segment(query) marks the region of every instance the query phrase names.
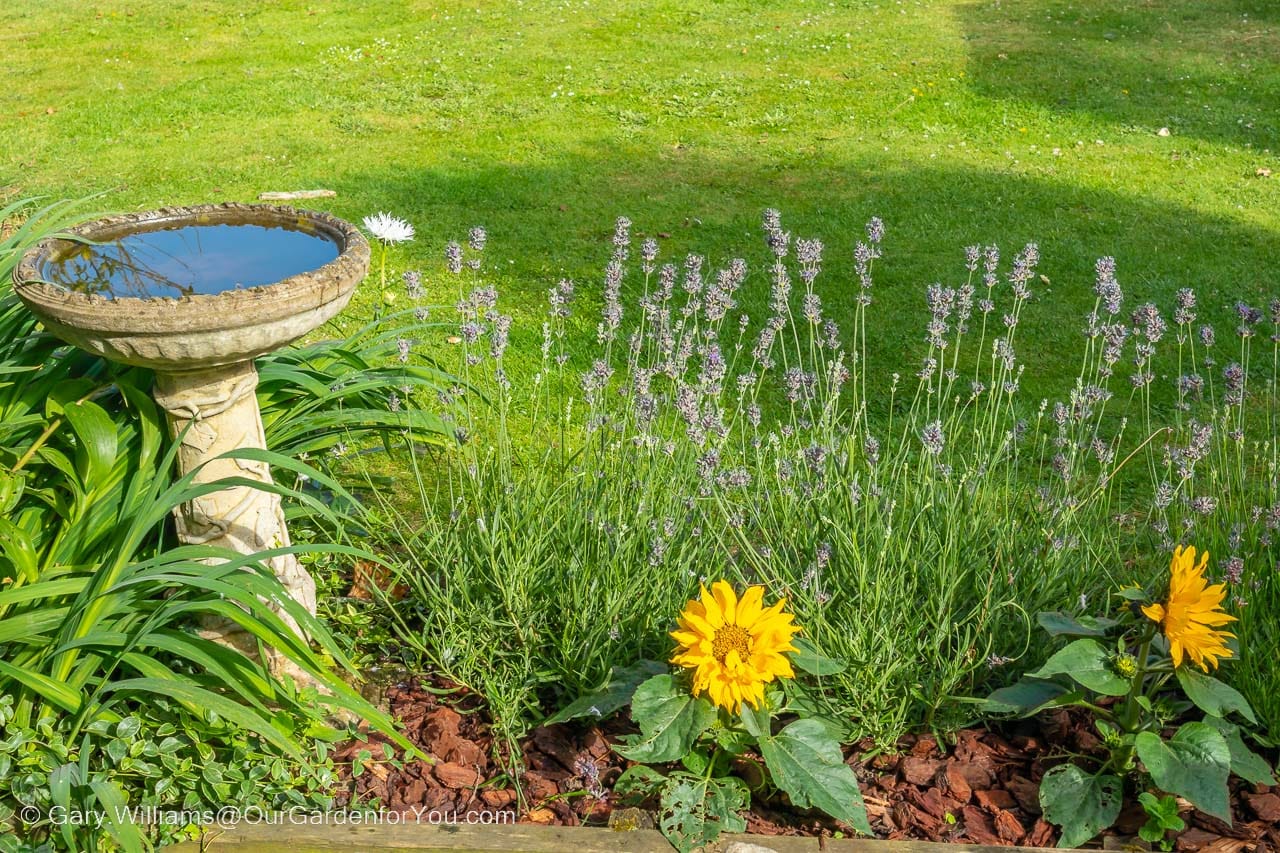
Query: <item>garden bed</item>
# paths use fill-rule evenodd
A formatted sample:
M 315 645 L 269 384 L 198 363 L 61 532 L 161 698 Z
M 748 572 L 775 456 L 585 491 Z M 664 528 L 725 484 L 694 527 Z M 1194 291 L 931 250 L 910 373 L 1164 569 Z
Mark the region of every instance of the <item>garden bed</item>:
M 522 825 L 648 827 L 654 818 L 645 810 L 628 807 L 610 788 L 627 764 L 611 748 L 617 737 L 632 730 L 625 721 L 614 718 L 597 725 L 559 725 L 536 728 L 521 744 L 523 770 L 518 789 L 505 769 L 492 759 L 494 738 L 476 699 L 450 685 L 410 682 L 390 687 L 383 698 L 409 739 L 440 760 L 433 766 L 417 760 L 399 766 L 371 758 L 382 754 L 377 736 L 344 745 L 336 758 L 361 764 L 361 773 L 348 777 L 349 791 L 392 811 L 451 812 L 515 810 Z M 873 829 L 881 839 L 1051 847 L 1058 842 L 1058 831 L 1039 815 L 1038 780 L 1063 752 L 1099 754 L 1101 745 L 1086 716 L 1063 710 L 999 729 L 967 728 L 956 731 L 953 744 L 943 750 L 932 735 L 908 736 L 899 741 L 897 755 L 874 751 L 867 741 L 845 751 L 859 779 Z M 1250 851 L 1280 849 L 1280 788 L 1251 785 L 1232 779 L 1233 827 L 1186 805 L 1182 814 L 1188 825 L 1176 841 L 1178 850 Z M 829 840 L 851 832 L 828 818 L 757 800 L 747 818 L 748 833 L 765 837 L 816 837 Z M 1128 803 L 1107 844 L 1131 839 L 1146 818 L 1137 803 Z M 364 749 L 372 755 L 369 761 L 358 762 Z M 441 699 L 442 688 L 452 691 L 448 699 Z

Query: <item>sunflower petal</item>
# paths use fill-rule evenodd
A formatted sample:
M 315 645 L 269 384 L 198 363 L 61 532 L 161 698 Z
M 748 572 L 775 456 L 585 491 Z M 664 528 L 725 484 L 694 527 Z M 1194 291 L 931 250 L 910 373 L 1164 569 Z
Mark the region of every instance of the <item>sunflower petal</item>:
M 728 582 L 721 580 L 712 584 L 711 593 L 724 615 L 724 624 L 739 624 L 736 618 L 737 604 L 737 597 L 733 588 Z
M 763 592 L 763 587 L 757 585 L 749 587 L 745 590 L 737 606 L 737 624 L 747 629 L 758 620 L 763 610 L 762 604 Z
M 701 601 L 705 611 L 705 621 L 711 626 L 713 630 L 721 627 L 726 623 L 724 611 L 712 592 L 708 591 L 704 585 L 701 589 Z

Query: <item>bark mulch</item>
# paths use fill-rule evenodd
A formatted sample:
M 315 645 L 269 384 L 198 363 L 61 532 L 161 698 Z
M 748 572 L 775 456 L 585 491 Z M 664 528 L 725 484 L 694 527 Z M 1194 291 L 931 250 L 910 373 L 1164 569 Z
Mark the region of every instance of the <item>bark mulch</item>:
M 376 799 L 382 807 L 420 815 L 512 810 L 522 822 L 573 826 L 608 824 L 615 809 L 628 821 L 647 821 L 646 813 L 624 807 L 610 789 L 628 763 L 609 749 L 614 739 L 635 729 L 615 718 L 598 725 L 561 725 L 537 728 L 520 746 L 522 760 L 518 778 L 512 778 L 511 762 L 494 762 L 494 738 L 477 699 L 451 686 L 413 681 L 388 688 L 384 698 L 407 738 L 438 760 L 434 765 L 421 761 L 406 762 L 400 769 L 382 760 L 381 737 L 348 743 L 338 751 L 348 798 Z M 848 749 L 847 760 L 859 778 L 872 826 L 881 838 L 1049 847 L 1057 843 L 1057 831 L 1042 818 L 1038 802 L 1039 780 L 1064 751 L 1097 755 L 1102 747 L 1086 715 L 1063 710 L 996 731 L 975 728 L 959 730 L 949 748 L 927 735 L 903 737 L 897 754 L 876 753 L 867 742 Z M 1176 850 L 1216 853 L 1280 853 L 1280 787 L 1252 786 L 1232 777 L 1233 826 L 1183 804 L 1187 829 L 1177 837 Z M 748 832 L 767 835 L 831 835 L 843 827 L 821 815 L 795 811 L 782 800 L 754 805 L 747 817 Z M 1106 846 L 1119 847 L 1133 841 L 1145 817 L 1136 802 L 1125 809 Z M 352 773 L 352 762 L 367 748 L 374 757 L 358 775 Z

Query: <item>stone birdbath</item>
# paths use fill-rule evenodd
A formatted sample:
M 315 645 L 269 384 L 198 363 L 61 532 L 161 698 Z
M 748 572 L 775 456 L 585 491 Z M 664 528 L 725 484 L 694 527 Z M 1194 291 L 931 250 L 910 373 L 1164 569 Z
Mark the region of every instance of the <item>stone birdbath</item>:
M 230 450 L 265 447 L 264 429 L 255 393 L 258 376 L 253 360 L 299 338 L 341 312 L 369 268 L 369 244 L 353 225 L 327 214 L 269 205 L 219 204 L 161 210 L 103 218 L 68 230 L 77 240 L 50 238 L 24 255 L 14 273 L 15 292 L 53 335 L 96 356 L 155 370 L 155 399 L 164 408 L 173 435 L 186 433 L 176 459 L 182 475 L 203 465 L 195 481 L 208 482 L 231 476 L 272 482 L 265 462 L 214 458 Z M 184 543 L 213 545 L 248 554 L 291 544 L 278 494 L 256 488 L 236 485 L 195 500 L 175 510 L 178 536 Z M 293 555 L 283 555 L 267 561 L 290 595 L 314 615 L 316 608 L 315 582 Z M 253 654 L 253 638 L 230 625 L 204 624 L 202 634 Z M 294 670 L 269 651 L 268 661 L 277 673 Z M 297 623 L 281 612 L 281 617 L 297 631 Z

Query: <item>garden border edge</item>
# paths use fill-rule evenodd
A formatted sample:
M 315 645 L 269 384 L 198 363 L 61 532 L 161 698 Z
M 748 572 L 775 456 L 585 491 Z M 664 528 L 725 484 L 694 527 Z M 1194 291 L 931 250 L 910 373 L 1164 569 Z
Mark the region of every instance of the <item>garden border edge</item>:
M 200 838 L 168 848 L 176 853 L 204 853 L 209 850 L 242 853 L 324 853 L 331 851 L 395 850 L 410 853 L 582 853 L 670 853 L 674 849 L 657 830 L 619 831 L 602 827 L 546 827 L 524 824 L 497 826 L 469 826 L 420 824 L 315 826 L 236 824 L 209 830 Z M 908 853 L 1015 853 L 1045 850 L 1031 847 L 1002 847 L 922 841 L 891 841 L 866 838 L 840 839 L 811 837 L 732 834 L 702 849 L 706 853 L 731 853 L 734 845 L 755 845 L 740 853 Z

